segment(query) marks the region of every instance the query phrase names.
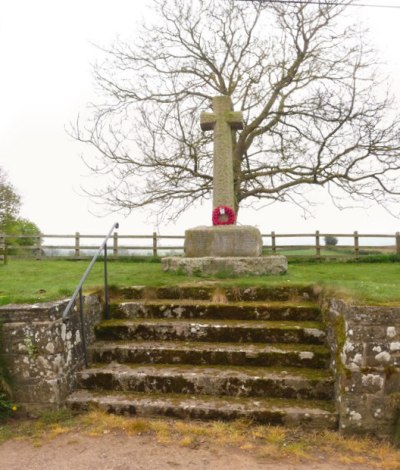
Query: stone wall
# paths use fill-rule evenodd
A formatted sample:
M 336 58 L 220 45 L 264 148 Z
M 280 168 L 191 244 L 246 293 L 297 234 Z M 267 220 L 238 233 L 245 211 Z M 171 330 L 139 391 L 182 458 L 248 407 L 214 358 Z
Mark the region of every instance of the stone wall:
M 355 306 L 340 300 L 326 299 L 321 302 L 328 330 L 328 340 L 332 350 L 332 367 L 336 375 L 336 396 L 339 415 L 339 425 L 341 433 L 370 433 L 383 437 L 393 436 L 396 424 L 400 417 L 400 307 Z M 61 319 L 67 300 L 31 305 L 11 305 L 0 308 L 1 355 L 8 365 L 13 381 L 14 399 L 20 408 L 32 414 L 40 410 L 62 406 L 66 397 L 75 387 L 76 371 L 83 367 L 83 353 L 78 311 L 74 309 L 68 324 L 64 325 Z M 89 343 L 93 341 L 93 326 L 101 320 L 103 309 L 99 295 L 89 295 L 84 300 L 84 320 Z
M 75 307 L 67 324 L 62 323 L 62 314 L 68 302 L 68 300 L 31 305 L 10 305 L 0 308 L 0 342 L 2 358 L 6 364 L 11 377 L 11 384 L 14 394 L 13 399 L 18 405 L 20 410 L 32 414 L 43 409 L 57 408 L 63 405 L 66 396 L 73 390 L 75 384 L 75 372 L 84 366 L 84 358 L 79 317 L 79 313 Z M 93 341 L 93 327 L 102 317 L 102 305 L 98 295 L 85 296 L 84 303 L 84 315 L 85 329 L 88 343 Z
M 332 349 L 332 367 L 336 374 L 336 389 L 340 431 L 344 433 L 370 433 L 383 437 L 393 436 L 397 421 L 399 419 L 400 401 L 400 307 L 353 306 L 342 301 L 332 300 L 325 302 L 324 310 L 329 326 L 328 336 Z

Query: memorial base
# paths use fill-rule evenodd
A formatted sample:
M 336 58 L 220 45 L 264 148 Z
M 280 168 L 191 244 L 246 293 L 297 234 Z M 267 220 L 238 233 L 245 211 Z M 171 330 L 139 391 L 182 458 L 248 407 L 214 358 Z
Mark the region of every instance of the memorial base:
M 162 259 L 162 267 L 163 271 L 174 273 L 180 273 L 188 275 L 224 275 L 231 276 L 254 275 L 281 275 L 286 273 L 288 265 L 286 257 L 281 255 L 275 255 L 271 256 L 245 257 L 200 257 L 196 258 L 178 257 L 168 257 Z
M 222 258 L 223 257 L 233 257 L 237 258 L 248 257 L 256 257 L 261 256 L 263 243 L 260 231 L 256 227 L 250 226 L 223 225 L 219 226 L 200 226 L 185 231 L 185 256 L 191 258 L 214 257 Z

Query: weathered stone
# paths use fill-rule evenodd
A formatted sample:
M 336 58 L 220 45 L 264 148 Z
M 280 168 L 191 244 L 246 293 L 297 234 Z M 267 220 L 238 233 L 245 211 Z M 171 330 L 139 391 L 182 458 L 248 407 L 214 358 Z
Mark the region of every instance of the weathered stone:
M 181 286 L 147 287 L 140 286 L 113 288 L 112 292 L 112 296 L 119 301 L 123 299 L 128 300 L 142 300 L 148 302 L 152 300 L 160 299 L 181 300 L 187 299 L 193 301 L 193 300 L 214 301 L 214 296 L 223 294 L 226 298 L 228 302 L 252 301 L 262 301 L 266 302 L 277 301 L 290 301 L 294 303 L 316 300 L 320 292 L 318 289 L 311 285 L 307 286 L 293 284 L 293 283 L 274 286 L 241 287 L 237 286 L 231 287 L 222 287 L 213 283 L 209 285 L 201 285 L 195 283 Z M 319 309 L 314 303 L 314 308 Z
M 279 275 L 287 273 L 287 260 L 285 256 L 275 255 L 276 256 L 254 257 L 240 257 L 233 258 L 229 257 L 221 258 L 214 257 L 200 258 L 180 258 L 176 257 L 170 258 L 163 258 L 162 263 L 163 270 L 168 272 L 181 273 L 189 275 L 222 275 L 226 276 L 261 275 Z
M 356 394 L 358 395 L 368 393 L 374 394 L 379 392 L 383 392 L 385 381 L 385 375 L 382 371 L 365 373 L 361 372 L 352 371 L 352 373 L 347 376 L 343 375 L 341 382 L 341 386 L 345 393 L 352 395 Z
M 14 398 L 18 404 L 18 408 L 31 414 L 50 407 L 58 407 L 63 405 L 66 397 L 74 387 L 76 380 L 75 374 L 83 364 L 83 351 L 81 337 L 79 315 L 76 308 L 72 310 L 70 321 L 65 325 L 62 321 L 62 314 L 68 300 L 31 305 L 10 305 L 0 308 L 0 320 L 3 324 L 2 329 L 2 350 L 0 354 L 7 365 L 14 387 Z M 89 344 L 94 338 L 93 327 L 102 317 L 102 307 L 98 295 L 85 296 L 84 303 L 84 319 L 87 336 Z
M 385 395 L 389 396 L 391 394 L 400 392 L 400 368 L 395 368 L 397 369 L 390 369 L 385 371 L 385 375 L 386 379 L 385 384 Z
M 68 399 L 69 406 L 76 410 L 86 410 L 91 406 L 96 406 L 109 412 L 120 414 L 128 414 L 140 416 L 165 416 L 177 418 L 186 418 L 208 420 L 220 420 L 247 419 L 266 424 L 277 424 L 289 426 L 300 426 L 314 429 L 319 428 L 325 428 L 335 429 L 337 425 L 337 417 L 334 409 L 325 402 L 314 402 L 312 407 L 308 401 L 294 400 L 287 400 L 283 402 L 278 400 L 268 399 L 221 398 L 200 396 L 196 397 L 171 397 L 152 394 L 151 396 L 138 394 L 116 394 L 99 395 L 86 390 L 73 393 Z
M 236 367 L 218 366 L 211 367 L 205 366 L 166 365 L 161 368 L 144 364 L 124 366 L 116 363 L 85 370 L 78 374 L 79 387 L 88 389 L 143 392 L 152 393 L 175 393 L 201 395 L 252 397 L 299 398 L 297 399 L 329 400 L 333 398 L 333 381 L 332 374 L 324 370 L 318 371 L 310 369 L 288 369 L 251 368 L 245 369 Z
M 193 259 L 189 261 L 176 260 L 169 258 L 162 261 L 163 271 L 182 272 L 191 275 L 196 274 L 215 275 L 213 274 L 244 275 L 250 274 L 259 275 L 267 274 L 275 275 L 287 272 L 287 261 L 282 257 L 269 262 L 264 261 L 256 262 L 250 258 L 261 257 L 263 244 L 260 232 L 255 227 L 226 225 L 211 227 L 198 227 L 185 232 L 185 257 Z M 218 206 L 222 212 L 226 209 L 220 206 L 225 206 L 234 211 L 239 204 L 236 200 L 234 184 L 233 137 L 234 130 L 243 129 L 243 118 L 241 113 L 234 112 L 230 96 L 218 96 L 213 99 L 213 113 L 201 113 L 201 126 L 204 131 L 214 130 L 213 193 L 213 205 L 214 211 Z M 242 257 L 249 257 L 249 261 L 243 261 Z M 225 220 L 221 223 L 237 223 Z M 225 256 L 227 261 L 221 261 Z
M 205 257 L 256 257 L 261 256 L 263 243 L 260 231 L 256 227 L 227 225 L 228 226 L 218 226 L 212 227 L 202 226 L 187 230 L 185 233 L 185 256 L 190 258 Z
M 396 408 L 390 405 L 391 401 L 391 394 L 400 392 L 400 353 L 398 349 L 398 334 L 400 327 L 400 308 L 390 307 L 377 307 L 349 305 L 342 301 L 331 299 L 328 307 L 330 326 L 328 336 L 332 351 L 332 355 L 335 359 L 334 366 L 337 372 L 336 385 L 340 425 L 341 431 L 347 433 L 370 433 L 382 437 L 390 437 L 393 432 L 397 414 Z
M 115 361 L 122 363 L 185 364 L 197 365 L 202 364 L 214 365 L 253 366 L 305 367 L 319 369 L 329 367 L 330 353 L 326 347 L 318 345 L 302 345 L 294 344 L 282 345 L 238 344 L 224 343 L 178 342 L 163 341 L 157 342 L 137 342 L 105 341 L 96 343 L 90 348 L 92 362 L 101 362 L 108 363 Z
M 223 205 L 235 209 L 235 204 L 233 165 L 233 138 L 232 134 L 233 130 L 243 129 L 243 117 L 241 112 L 233 112 L 232 102 L 230 96 L 215 96 L 212 101 L 214 113 L 201 113 L 201 127 L 203 131 L 214 130 L 214 151 L 213 174 L 213 208 Z
M 126 340 L 133 339 L 137 340 L 176 341 L 227 342 L 252 343 L 292 343 L 315 344 L 324 344 L 325 334 L 321 324 L 308 322 L 271 322 L 219 320 L 202 320 L 192 321 L 177 319 L 138 319 L 136 320 L 118 320 L 104 321 L 96 327 L 96 336 L 102 340 Z
M 253 302 L 242 302 L 238 303 L 234 302 L 218 303 L 213 303 L 209 301 L 194 300 L 175 300 L 174 302 L 166 300 L 124 302 L 113 309 L 113 318 L 119 319 L 128 318 L 175 318 L 188 319 L 192 318 L 201 319 L 252 320 L 268 320 L 275 321 L 279 320 L 286 321 L 290 320 L 303 321 L 318 321 L 321 319 L 320 310 L 317 306 L 310 303 L 299 303 L 283 301 L 277 302 L 265 302 L 261 301 Z

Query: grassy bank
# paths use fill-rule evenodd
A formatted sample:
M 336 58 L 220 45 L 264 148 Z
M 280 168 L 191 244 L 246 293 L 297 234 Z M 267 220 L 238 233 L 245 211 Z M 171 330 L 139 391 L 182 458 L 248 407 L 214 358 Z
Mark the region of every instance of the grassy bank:
M 370 264 L 344 263 L 297 263 L 289 266 L 288 275 L 274 277 L 264 276 L 238 278 L 198 277 L 190 277 L 182 275 L 163 273 L 159 263 L 141 262 L 124 261 L 109 262 L 109 284 L 121 286 L 143 285 L 148 286 L 179 285 L 179 284 L 213 282 L 223 285 L 240 286 L 249 286 L 293 284 L 316 284 L 340 291 L 340 295 L 373 304 L 400 304 L 400 263 L 374 263 Z M 12 303 L 35 303 L 67 297 L 71 294 L 88 265 L 88 261 L 48 260 L 12 260 L 6 265 L 0 265 L 0 306 Z M 103 263 L 97 262 L 84 287 L 87 292 L 103 285 Z

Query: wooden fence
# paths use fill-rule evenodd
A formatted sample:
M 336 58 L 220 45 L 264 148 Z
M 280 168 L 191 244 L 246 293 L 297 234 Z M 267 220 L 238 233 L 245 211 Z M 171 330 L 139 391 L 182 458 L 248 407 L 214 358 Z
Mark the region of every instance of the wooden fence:
M 274 232 L 262 234 L 264 246 L 264 252 L 272 254 L 279 253 L 294 257 L 311 256 L 316 258 L 333 257 L 355 257 L 382 252 L 400 254 L 400 232 L 393 234 L 366 234 L 355 232 L 349 234 L 321 233 L 317 231 L 312 233 L 300 234 L 281 234 Z M 0 259 L 6 261 L 7 257 L 21 256 L 39 259 L 43 257 L 66 257 L 76 259 L 91 257 L 91 251 L 96 250 L 104 237 L 104 235 L 87 235 L 77 232 L 73 235 L 53 235 L 49 234 L 31 235 L 8 235 L 0 234 Z M 123 256 L 130 256 L 134 253 L 162 256 L 176 252 L 183 253 L 184 235 L 161 235 L 154 232 L 148 235 L 121 235 L 115 232 L 108 246 L 110 256 L 117 258 Z M 284 239 L 288 240 L 311 238 L 311 243 L 292 244 L 282 243 Z M 338 245 L 333 247 L 322 243 L 327 236 L 338 238 Z M 25 246 L 15 246 L 16 239 L 24 239 L 32 244 Z M 372 239 L 383 240 L 383 245 L 372 245 L 364 242 Z M 52 240 L 62 240 L 64 244 L 48 244 Z M 352 240 L 349 244 L 341 245 L 341 239 Z M 177 240 L 178 243 L 170 245 L 169 242 Z M 143 240 L 145 244 L 138 242 Z

